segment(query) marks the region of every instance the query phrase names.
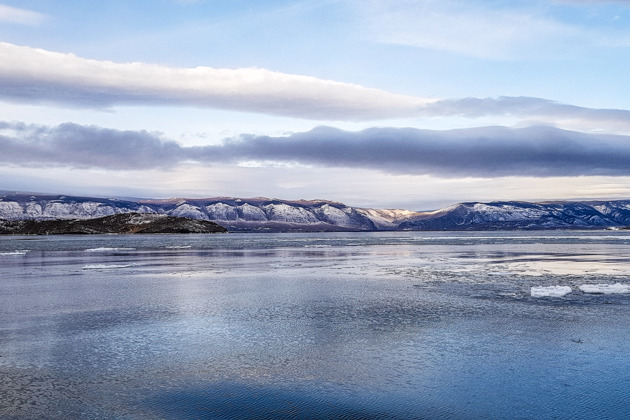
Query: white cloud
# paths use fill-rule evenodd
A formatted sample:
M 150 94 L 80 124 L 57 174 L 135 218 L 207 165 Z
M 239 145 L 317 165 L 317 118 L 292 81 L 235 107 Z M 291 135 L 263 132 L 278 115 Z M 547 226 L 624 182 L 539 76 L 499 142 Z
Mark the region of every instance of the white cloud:
M 122 105 L 139 105 L 182 106 L 246 112 L 319 121 L 369 121 L 373 120 L 456 117 L 470 119 L 489 117 L 500 117 L 504 119 L 503 124 L 530 125 L 533 121 L 570 129 L 616 133 L 630 133 L 630 111 L 621 109 L 595 109 L 560 103 L 541 98 L 521 97 L 433 99 L 397 94 L 358 85 L 306 76 L 281 73 L 259 68 L 217 69 L 208 67 L 178 68 L 138 62 L 120 63 L 87 59 L 71 54 L 54 52 L 0 42 L 0 100 L 34 104 L 60 103 L 77 108 L 102 109 Z
M 0 4 L 0 22 L 19 24 L 26 25 L 38 25 L 42 23 L 46 17 L 45 15 L 40 13 L 24 9 L 17 8 Z
M 338 120 L 365 120 L 412 116 L 428 101 L 422 98 L 395 94 L 354 84 L 319 79 L 314 77 L 287 74 L 256 68 L 230 69 L 217 69 L 208 67 L 176 68 L 138 62 L 122 63 L 84 59 L 71 54 L 61 53 L 4 43 L 0 43 L 0 97 L 27 102 L 65 102 L 75 106 L 105 107 L 123 104 L 172 104 L 226 109 L 313 119 Z

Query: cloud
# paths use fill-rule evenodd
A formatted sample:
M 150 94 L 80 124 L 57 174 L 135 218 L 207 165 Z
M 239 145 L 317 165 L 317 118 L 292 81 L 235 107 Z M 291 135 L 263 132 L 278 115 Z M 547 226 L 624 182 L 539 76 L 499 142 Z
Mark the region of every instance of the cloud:
M 423 118 L 457 116 L 472 118 L 488 116 L 508 116 L 518 120 L 531 120 L 581 130 L 602 130 L 610 132 L 630 132 L 630 110 L 594 109 L 559 103 L 547 99 L 526 97 L 460 98 L 436 100 L 390 93 L 381 90 L 306 76 L 285 74 L 257 68 L 235 69 L 217 69 L 206 67 L 176 68 L 144 63 L 119 63 L 84 59 L 74 55 L 18 46 L 0 42 L 0 99 L 31 103 L 54 102 L 82 108 L 106 108 L 117 105 L 170 105 L 243 111 L 324 121 L 364 121 L 394 118 Z
M 619 109 L 595 109 L 560 103 L 546 99 L 530 97 L 504 97 L 496 98 L 468 98 L 439 100 L 426 106 L 423 113 L 428 116 L 458 116 L 470 118 L 477 118 L 487 116 L 510 116 L 522 119 L 534 119 L 541 122 L 552 123 L 556 125 L 570 126 L 590 130 L 596 129 L 608 131 L 630 131 L 630 111 Z
M 167 169 L 181 163 L 183 148 L 173 141 L 165 141 L 156 134 L 143 131 L 124 131 L 67 123 L 54 127 L 50 127 L 17 123 L 0 123 L 0 147 L 4 150 L 0 157 L 0 162 L 10 165 L 29 166 L 64 166 L 76 168 L 100 168 L 114 170 L 148 169 L 158 167 Z
M 144 131 L 122 131 L 68 123 L 53 127 L 8 123 L 0 123 L 0 161 L 6 165 L 25 166 L 60 166 L 122 170 L 174 168 L 185 163 L 196 162 L 202 165 L 225 165 L 251 161 L 308 165 L 326 167 L 371 169 L 393 174 L 426 175 L 441 177 L 494 177 L 517 176 L 543 177 L 564 176 L 630 176 L 630 137 L 587 134 L 542 126 L 517 129 L 494 127 L 441 131 L 420 130 L 409 128 L 375 128 L 354 132 L 325 127 L 281 137 L 243 135 L 237 138 L 227 139 L 220 145 L 186 147 L 163 139 L 157 134 Z
M 218 148 L 200 149 L 197 154 L 202 160 L 217 152 L 223 160 L 262 160 L 292 162 L 324 166 L 368 168 L 398 174 L 431 175 L 443 177 L 553 176 L 608 175 L 630 175 L 630 138 L 625 136 L 592 135 L 546 127 L 533 127 L 521 129 L 511 129 L 503 127 L 492 127 L 444 131 L 421 130 L 409 128 L 374 128 L 358 132 L 351 132 L 322 127 L 308 132 L 294 134 L 288 137 L 243 137 L 239 140 L 228 141 Z
M 285 74 L 257 68 L 237 69 L 216 69 L 207 67 L 175 68 L 143 63 L 120 63 L 83 59 L 73 55 L 14 45 L 0 42 L 0 99 L 32 103 L 55 102 L 77 107 L 105 108 L 117 105 L 175 105 L 234 110 L 318 120 L 359 121 L 395 118 L 420 118 L 457 116 L 471 118 L 490 116 L 506 116 L 585 130 L 599 130 L 623 132 L 630 130 L 630 111 L 614 109 L 595 109 L 560 103 L 545 99 L 528 97 L 462 98 L 436 100 L 390 93 L 381 90 L 306 76 Z
M 17 8 L 0 4 L 0 22 L 28 25 L 35 26 L 41 24 L 45 20 L 46 16 L 40 13 L 24 9 Z
M 0 98 L 28 102 L 58 102 L 80 107 L 109 107 L 114 105 L 163 104 L 205 107 L 323 120 L 365 120 L 413 116 L 427 101 L 421 98 L 395 94 L 351 84 L 298 75 L 285 74 L 257 68 L 229 69 L 217 69 L 208 67 L 178 68 L 136 62 L 130 63 L 119 63 L 86 59 L 70 54 L 61 53 L 4 43 L 0 43 Z

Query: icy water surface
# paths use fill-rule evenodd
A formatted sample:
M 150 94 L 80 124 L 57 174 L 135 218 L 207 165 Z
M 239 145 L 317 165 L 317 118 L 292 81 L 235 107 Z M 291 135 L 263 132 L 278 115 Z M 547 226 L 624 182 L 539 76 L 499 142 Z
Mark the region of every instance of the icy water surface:
M 527 419 L 630 419 L 630 232 L 603 232 L 399 233 L 253 234 L 197 235 L 0 237 L 0 419 L 53 418 L 134 419 L 242 418 Z

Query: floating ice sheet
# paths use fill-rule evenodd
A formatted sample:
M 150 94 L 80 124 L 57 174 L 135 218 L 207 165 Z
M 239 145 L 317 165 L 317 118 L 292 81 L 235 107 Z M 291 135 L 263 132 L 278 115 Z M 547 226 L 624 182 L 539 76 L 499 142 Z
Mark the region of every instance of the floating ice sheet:
M 0 252 L 0 256 L 14 256 L 27 255 L 25 254 L 29 251 L 27 250 L 15 250 L 17 251 Z
M 134 264 L 88 264 L 83 267 L 83 269 L 111 269 L 126 268 L 134 266 Z
M 125 247 L 122 248 L 118 247 L 100 247 L 98 248 L 94 248 L 86 249 L 85 252 L 102 252 L 123 251 L 128 251 L 135 250 L 135 248 L 131 248 Z
M 630 274 L 630 267 L 626 258 L 616 258 L 609 256 L 583 255 L 576 254 L 569 256 L 553 256 L 539 255 L 541 256 L 530 255 L 520 258 L 515 258 L 507 263 L 508 270 L 524 275 L 533 276 L 558 275 L 601 275 L 622 276 Z
M 578 287 L 582 292 L 590 294 L 619 294 L 630 293 L 630 285 L 627 285 L 619 283 L 613 284 L 604 284 L 586 285 L 582 285 Z
M 568 286 L 539 286 L 531 288 L 531 297 L 562 297 L 572 292 L 572 288 Z

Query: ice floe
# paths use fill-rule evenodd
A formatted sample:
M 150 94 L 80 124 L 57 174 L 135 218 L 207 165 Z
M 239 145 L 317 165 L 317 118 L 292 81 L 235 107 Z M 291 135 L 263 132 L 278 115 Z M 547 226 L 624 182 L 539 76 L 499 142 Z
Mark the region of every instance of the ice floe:
M 27 255 L 25 254 L 29 251 L 27 250 L 15 250 L 17 251 L 0 252 L 0 256 L 12 256 Z
M 106 247 L 101 247 L 99 248 L 94 248 L 86 249 L 85 252 L 103 252 L 122 251 L 128 251 L 135 250 L 135 248 L 126 248 Z
M 579 286 L 579 290 L 585 293 L 590 294 L 619 294 L 630 293 L 630 285 L 623 284 L 619 283 L 613 284 L 605 284 L 583 285 Z
M 623 276 L 630 275 L 630 268 L 627 263 L 625 257 L 582 255 L 574 255 L 567 257 L 560 256 L 530 255 L 517 258 L 512 258 L 504 263 L 508 270 L 522 275 L 533 276 L 562 275 L 587 276 L 603 275 L 618 276 Z
M 539 286 L 531 288 L 531 297 L 562 297 L 572 292 L 572 288 L 569 286 Z
M 88 264 L 83 267 L 83 269 L 111 269 L 126 268 L 134 266 L 134 264 Z

